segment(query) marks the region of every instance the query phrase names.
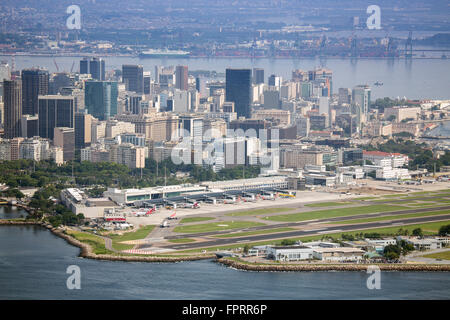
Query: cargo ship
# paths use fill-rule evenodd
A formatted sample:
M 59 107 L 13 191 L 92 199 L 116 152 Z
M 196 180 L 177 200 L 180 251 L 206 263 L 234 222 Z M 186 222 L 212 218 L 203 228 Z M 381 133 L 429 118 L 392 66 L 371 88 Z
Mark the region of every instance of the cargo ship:
M 171 50 L 165 49 L 161 50 L 155 49 L 149 49 L 151 50 L 142 51 L 139 55 L 140 58 L 187 58 L 190 56 L 190 52 L 179 50 Z

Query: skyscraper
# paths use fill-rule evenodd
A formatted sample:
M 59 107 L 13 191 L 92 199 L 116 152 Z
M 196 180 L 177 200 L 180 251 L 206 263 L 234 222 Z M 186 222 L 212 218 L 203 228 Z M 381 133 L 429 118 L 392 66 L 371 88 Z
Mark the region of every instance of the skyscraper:
M 143 66 L 141 65 L 123 65 L 122 68 L 122 82 L 126 84 L 126 90 L 131 91 L 142 94 L 144 93 L 144 85 Z
M 75 148 L 75 131 L 73 127 L 54 127 L 54 146 L 63 148 L 63 161 L 67 161 L 74 160 Z
M 97 80 L 104 81 L 105 79 L 105 62 L 103 59 L 94 57 L 89 63 L 90 73 L 92 76 L 92 78 Z
M 251 115 L 250 109 L 251 97 L 251 86 L 252 78 L 250 69 L 226 69 L 226 101 L 235 103 L 235 111 L 237 112 L 237 116 L 244 116 L 249 119 Z
M 105 80 L 105 60 L 103 59 L 95 57 L 91 59 L 87 58 L 83 58 L 80 62 L 80 74 L 91 74 L 92 78 L 98 80 L 102 81 Z
M 107 81 L 87 81 L 85 84 L 85 107 L 91 115 L 100 120 L 107 120 L 108 118 L 117 114 L 117 105 L 118 91 L 117 82 Z
M 0 64 L 0 82 L 3 82 L 3 80 L 10 80 L 11 78 L 11 69 L 8 63 L 4 61 L 3 60 Z
M 49 74 L 47 70 L 35 69 L 22 70 L 22 113 L 27 114 L 34 115 L 38 113 L 38 95 L 47 95 L 49 90 Z
M 176 69 L 176 88 L 180 90 L 188 90 L 188 67 L 186 66 L 177 66 Z
M 84 59 L 80 60 L 80 74 L 89 74 L 89 59 L 87 58 L 82 58 Z
M 263 84 L 265 82 L 264 77 L 264 69 L 260 68 L 253 68 L 253 80 L 254 84 Z
M 282 83 L 282 77 L 272 74 L 268 79 L 268 85 L 271 86 L 275 87 L 280 88 Z
M 369 86 L 367 85 L 359 85 L 355 87 L 354 87 L 352 91 L 352 103 L 355 105 L 359 106 L 361 113 L 367 116 L 369 110 L 370 102 L 371 90 Z
M 39 97 L 39 109 L 38 124 L 39 136 L 43 138 L 48 138 L 53 140 L 54 136 L 54 128 L 59 127 L 65 127 L 74 128 L 74 98 L 71 96 L 49 95 Z
M 3 84 L 4 88 L 4 111 L 5 115 L 4 120 L 4 133 L 5 138 L 10 139 L 21 136 L 20 124 L 22 113 L 22 84 L 21 80 L 4 80 Z
M 83 112 L 77 112 L 75 115 L 75 148 L 83 148 L 91 144 L 91 133 L 92 115 L 87 114 Z

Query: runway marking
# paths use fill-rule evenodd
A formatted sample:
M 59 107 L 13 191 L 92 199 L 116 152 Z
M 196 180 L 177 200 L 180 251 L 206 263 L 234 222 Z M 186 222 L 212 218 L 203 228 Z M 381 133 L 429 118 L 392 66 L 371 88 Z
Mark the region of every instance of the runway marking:
M 155 252 L 153 251 L 142 250 L 136 249 L 131 249 L 127 250 L 123 250 L 122 252 L 126 253 L 137 254 L 152 254 Z
M 318 232 L 319 234 L 324 233 L 328 233 L 341 232 L 342 230 L 343 229 L 338 229 L 336 230 L 330 230 Z M 310 230 L 305 230 L 308 231 Z

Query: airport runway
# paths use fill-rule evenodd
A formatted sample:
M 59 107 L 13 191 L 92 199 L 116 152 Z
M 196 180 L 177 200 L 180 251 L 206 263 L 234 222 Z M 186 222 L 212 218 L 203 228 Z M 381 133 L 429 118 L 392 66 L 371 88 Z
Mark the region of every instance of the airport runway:
M 245 228 L 246 229 L 230 229 L 221 231 L 217 231 L 198 233 L 186 233 L 178 235 L 170 236 L 166 236 L 165 239 L 177 239 L 189 237 L 198 237 L 216 235 L 224 234 L 228 234 L 233 232 L 246 231 L 254 231 L 278 228 L 295 227 L 304 226 L 308 225 L 312 223 L 317 223 L 336 222 L 356 219 L 373 218 L 386 216 L 390 216 L 406 214 L 429 212 L 445 210 L 449 210 L 450 206 L 443 206 L 439 207 L 410 209 L 388 212 L 382 212 L 365 214 L 328 218 L 312 220 L 307 220 L 299 222 L 293 222 L 274 224 L 262 226 Z M 291 214 L 290 212 L 285 214 Z M 265 220 L 261 220 L 262 223 Z
M 407 198 L 403 199 L 387 199 L 384 201 L 379 201 L 382 199 L 375 201 L 371 201 L 369 200 L 367 201 L 375 204 L 392 203 L 398 203 L 409 202 L 417 200 L 419 201 L 423 200 L 427 200 L 440 199 L 447 198 L 449 197 L 437 196 L 424 196 L 422 197 L 410 197 L 414 199 L 410 199 Z M 356 200 L 358 199 L 354 199 L 352 200 Z
M 378 228 L 398 226 L 399 228 L 405 225 L 450 220 L 450 214 L 444 214 L 444 215 L 402 219 L 398 219 L 390 221 L 381 221 L 349 225 L 326 226 L 320 227 L 319 224 L 315 230 L 303 230 L 284 232 L 273 234 L 266 234 L 243 237 L 220 239 L 195 243 L 181 244 L 166 245 L 163 247 L 177 250 L 186 250 L 198 248 L 209 247 L 222 246 L 230 244 L 236 244 L 250 242 L 265 241 L 286 238 L 295 238 L 305 236 L 320 235 L 329 233 L 348 232 L 358 230 Z

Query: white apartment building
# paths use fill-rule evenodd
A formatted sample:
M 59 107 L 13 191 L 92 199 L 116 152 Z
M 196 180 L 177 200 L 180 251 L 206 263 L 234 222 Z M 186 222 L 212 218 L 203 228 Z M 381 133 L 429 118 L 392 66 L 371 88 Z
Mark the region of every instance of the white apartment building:
M 384 117 L 387 121 L 390 117 L 395 117 L 395 122 L 400 122 L 405 119 L 410 119 L 417 120 L 421 112 L 421 108 L 419 107 L 404 107 L 397 106 L 397 107 L 384 108 Z
M 388 180 L 404 180 L 411 179 L 411 177 L 408 171 L 408 169 L 402 168 L 398 168 L 384 167 L 376 170 L 376 177 L 377 179 Z
M 19 159 L 31 159 L 37 161 L 43 160 L 49 158 L 49 140 L 37 137 L 32 137 L 34 138 L 29 138 L 24 140 L 20 143 L 19 150 Z
M 105 137 L 108 138 L 113 138 L 117 136 L 118 135 L 125 133 L 134 133 L 135 131 L 135 124 L 130 122 L 126 122 L 114 120 L 108 120 L 106 123 L 105 133 Z

